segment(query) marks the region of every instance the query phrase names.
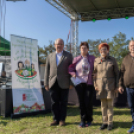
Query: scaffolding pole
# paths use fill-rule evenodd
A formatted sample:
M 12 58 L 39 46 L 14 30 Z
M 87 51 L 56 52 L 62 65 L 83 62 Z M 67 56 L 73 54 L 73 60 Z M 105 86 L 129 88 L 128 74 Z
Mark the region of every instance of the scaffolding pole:
M 70 18 L 71 18 L 71 29 L 70 36 L 71 34 L 70 38 L 71 36 L 70 41 L 70 52 L 74 55 L 72 56 L 77 56 L 77 52 L 78 40 L 78 20 L 80 20 L 80 15 L 78 14 L 72 9 L 63 2 L 63 0 L 44 0 L 46 1 L 54 7 L 56 8 Z
M 74 53 L 73 54 L 74 57 L 78 56 L 77 55 L 78 41 L 78 20 L 71 20 L 71 44 L 70 42 L 71 46 L 73 46 Z M 71 48 L 72 48 L 72 47 L 71 47 Z

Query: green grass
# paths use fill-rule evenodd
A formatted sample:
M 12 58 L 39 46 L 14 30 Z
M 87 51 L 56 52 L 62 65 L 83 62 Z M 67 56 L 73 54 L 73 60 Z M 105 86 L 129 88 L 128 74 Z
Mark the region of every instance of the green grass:
M 131 124 L 132 119 L 130 114 L 130 110 L 126 108 L 114 108 L 114 129 L 111 131 L 106 130 L 100 131 L 99 128 L 100 127 L 102 118 L 101 113 L 100 107 L 94 108 L 94 117 L 93 115 L 94 120 L 92 125 L 91 127 L 83 128 L 79 128 L 78 125 L 80 121 L 80 118 L 79 111 L 78 107 L 70 106 L 68 108 L 66 121 L 67 125 L 63 127 L 56 126 L 52 127 L 50 127 L 50 124 L 52 120 L 52 115 L 51 113 L 43 115 L 39 115 L 35 116 L 22 118 L 18 119 L 13 119 L 0 117 L 0 134 L 125 134 L 130 127 L 131 127 L 132 123 Z

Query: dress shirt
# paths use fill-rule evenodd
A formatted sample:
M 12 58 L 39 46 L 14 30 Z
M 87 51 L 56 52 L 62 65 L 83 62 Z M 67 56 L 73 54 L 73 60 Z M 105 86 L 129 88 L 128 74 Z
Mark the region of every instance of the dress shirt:
M 63 53 L 63 51 L 59 53 L 56 51 L 56 61 L 57 67 L 59 63 Z

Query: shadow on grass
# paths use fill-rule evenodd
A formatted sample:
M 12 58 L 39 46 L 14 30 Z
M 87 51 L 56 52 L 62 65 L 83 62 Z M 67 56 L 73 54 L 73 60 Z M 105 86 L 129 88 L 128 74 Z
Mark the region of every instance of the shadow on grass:
M 127 128 L 128 129 L 131 127 L 132 123 L 130 122 L 113 122 L 113 129 L 123 128 Z M 71 125 L 75 125 L 78 126 L 80 122 L 66 122 L 66 125 L 65 126 Z M 102 124 L 103 123 L 94 123 L 93 121 L 92 126 L 94 126 L 99 129 Z
M 129 129 L 132 125 L 132 123 L 130 122 L 115 122 L 117 121 L 113 122 L 113 129 L 122 128 L 128 128 Z M 98 126 L 98 128 L 103 124 L 101 123 L 95 123 L 93 122 L 92 126 Z
M 128 128 L 128 129 L 132 126 L 132 122 L 113 122 L 114 126 L 114 130 L 115 129 L 120 127 L 121 128 Z
M 66 125 L 79 125 L 80 122 L 66 122 Z
M 1 123 L 4 127 L 5 126 L 9 123 L 6 121 L 0 121 L 0 125 Z
M 1 116 L 0 119 L 0 125 L 1 123 L 4 127 L 5 126 L 11 121 L 19 121 L 21 119 L 11 119 L 10 117 L 6 117 L 6 118 Z
M 114 115 L 130 115 L 131 116 L 130 110 L 114 110 Z M 102 115 L 101 111 L 94 111 L 93 114 L 96 115 Z
M 71 106 L 67 107 L 67 116 L 75 116 L 80 115 L 80 111 L 78 107 L 74 106 Z M 52 116 L 52 115 L 51 111 L 50 113 L 42 115 L 43 116 Z M 41 115 L 40 114 L 40 116 L 41 116 Z M 36 117 L 37 117 L 37 116 L 36 115 Z
M 67 109 L 67 116 L 75 116 L 80 115 L 80 111 L 79 107 L 73 106 L 69 106 Z M 122 110 L 118 109 L 115 109 L 114 111 L 114 115 L 130 115 L 131 117 L 130 109 L 120 109 Z M 98 107 L 94 107 L 93 110 L 93 115 L 100 115 L 101 117 L 102 114 L 99 106 L 99 108 Z M 47 113 L 49 114 L 40 115 L 41 116 L 52 116 L 52 114 L 51 113 Z M 98 110 L 100 111 L 96 111 L 96 109 L 100 109 Z M 37 117 L 39 115 L 36 116 L 34 117 Z
M 22 118 L 20 117 L 21 118 L 12 119 L 9 117 L 2 117 L 1 115 L 0 119 L 6 121 L 18 121 Z M 0 120 L 0 122 L 1 122 L 1 121 Z
M 79 107 L 68 107 L 67 110 L 67 116 L 75 116 L 80 115 L 80 111 Z M 130 115 L 131 117 L 130 110 L 124 109 L 126 110 L 122 110 L 118 109 L 119 110 L 114 110 L 114 115 Z M 41 114 L 33 116 L 28 117 L 28 118 L 32 117 L 33 118 L 39 117 L 43 117 L 47 116 L 45 117 L 52 116 L 52 114 L 50 111 L 49 113 L 43 114 Z M 99 111 L 94 110 L 99 108 L 94 108 L 93 109 L 93 115 L 97 115 L 102 116 L 101 110 L 99 109 Z M 18 119 L 12 119 L 15 120 L 20 120 Z M 6 119 L 9 120 L 11 119 Z

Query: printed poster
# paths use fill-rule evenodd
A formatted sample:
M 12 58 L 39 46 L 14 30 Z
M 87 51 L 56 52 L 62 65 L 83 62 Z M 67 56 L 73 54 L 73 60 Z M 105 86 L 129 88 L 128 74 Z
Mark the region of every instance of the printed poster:
M 43 110 L 45 109 L 42 92 L 40 82 L 39 72 L 38 65 L 38 49 L 37 44 L 38 44 L 37 40 L 23 37 L 12 35 L 11 36 L 11 55 L 12 75 L 12 85 L 13 105 L 13 110 L 14 114 L 26 113 Z

